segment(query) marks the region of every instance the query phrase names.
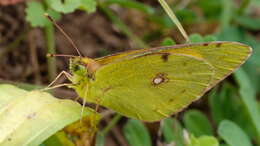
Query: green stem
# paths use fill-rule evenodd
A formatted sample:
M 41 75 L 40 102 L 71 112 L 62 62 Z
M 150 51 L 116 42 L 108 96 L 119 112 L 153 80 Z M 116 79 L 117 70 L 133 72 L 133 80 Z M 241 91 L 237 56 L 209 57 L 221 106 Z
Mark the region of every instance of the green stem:
M 250 0 L 243 0 L 240 5 L 239 9 L 238 10 L 238 15 L 242 15 L 248 6 L 250 2 Z
M 106 135 L 110 130 L 111 128 L 112 130 L 112 126 L 113 128 L 115 124 L 116 126 L 116 123 L 120 120 L 122 116 L 118 114 L 116 114 L 113 118 L 104 129 L 103 129 L 101 133 L 104 135 Z
M 55 54 L 56 52 L 55 48 L 54 35 L 54 29 L 53 25 L 49 25 L 45 27 L 44 28 L 46 41 L 46 45 L 48 50 L 47 52 L 50 54 Z M 56 63 L 56 59 L 53 57 L 49 57 L 47 58 L 48 68 L 48 77 L 51 82 L 52 80 L 56 78 L 55 77 L 57 73 Z
M 189 38 L 186 32 L 177 18 L 174 13 L 166 2 L 165 0 L 158 0 L 161 5 L 171 19 L 175 24 L 183 36 L 185 38 L 186 42 L 190 42 Z
M 127 25 L 126 25 L 115 15 L 114 14 L 110 9 L 104 6 L 104 4 L 100 3 L 99 2 L 99 7 L 102 12 L 105 13 L 112 22 L 113 23 L 115 24 L 117 28 L 132 40 L 136 43 L 135 44 L 142 48 L 148 48 L 148 45 L 144 42 L 129 29 Z
M 233 11 L 232 13 L 233 9 L 233 0 L 222 0 L 222 6 L 221 21 L 221 27 L 223 31 L 224 29 L 229 27 L 231 21 L 233 16 L 232 17 Z

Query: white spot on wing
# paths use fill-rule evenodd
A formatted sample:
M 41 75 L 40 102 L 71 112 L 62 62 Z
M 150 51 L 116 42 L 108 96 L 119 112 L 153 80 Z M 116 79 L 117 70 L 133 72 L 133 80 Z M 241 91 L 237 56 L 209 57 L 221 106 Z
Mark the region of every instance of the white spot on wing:
M 163 82 L 163 78 L 159 77 L 156 77 L 153 81 L 153 83 L 157 85 L 158 84 L 162 83 Z

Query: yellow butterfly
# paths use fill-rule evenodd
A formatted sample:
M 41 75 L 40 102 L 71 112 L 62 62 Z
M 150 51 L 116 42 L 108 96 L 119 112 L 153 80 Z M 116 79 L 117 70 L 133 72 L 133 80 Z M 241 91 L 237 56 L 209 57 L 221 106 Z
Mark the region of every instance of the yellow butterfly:
M 194 101 L 198 99 L 206 92 L 229 75 L 245 62 L 252 52 L 252 50 L 249 46 L 235 42 L 209 42 L 205 43 L 189 44 L 138 50 L 132 50 L 95 59 L 80 57 L 75 57 L 70 60 L 70 70 L 72 74 L 69 78 L 72 82 L 72 86 L 80 96 L 88 102 L 96 103 L 111 109 L 125 116 L 146 121 L 157 121 L 169 116 L 180 111 Z

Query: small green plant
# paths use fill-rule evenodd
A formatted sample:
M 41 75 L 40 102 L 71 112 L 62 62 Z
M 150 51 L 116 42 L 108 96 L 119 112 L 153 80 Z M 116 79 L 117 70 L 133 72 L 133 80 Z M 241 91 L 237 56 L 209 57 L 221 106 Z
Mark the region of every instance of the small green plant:
M 46 41 L 46 45 L 48 50 L 47 53 L 51 54 L 55 54 L 56 53 L 55 44 L 54 28 L 53 24 L 44 17 L 44 13 L 48 13 L 52 18 L 57 20 L 61 18 L 61 14 L 66 14 L 71 13 L 77 9 L 79 9 L 85 11 L 89 13 L 94 12 L 96 9 L 97 2 L 94 0 L 64 0 L 66 1 L 58 0 L 44 0 L 41 2 L 34 1 L 30 2 L 27 2 L 26 15 L 26 20 L 30 23 L 32 27 L 41 27 L 44 29 Z M 56 62 L 55 58 L 48 58 L 48 66 L 49 80 L 52 81 L 55 77 L 57 73 Z

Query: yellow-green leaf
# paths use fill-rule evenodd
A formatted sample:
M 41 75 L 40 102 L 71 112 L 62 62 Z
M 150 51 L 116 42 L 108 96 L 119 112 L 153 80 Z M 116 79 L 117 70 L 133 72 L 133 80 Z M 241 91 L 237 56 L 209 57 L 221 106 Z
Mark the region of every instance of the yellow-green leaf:
M 46 139 L 67 125 L 80 119 L 81 117 L 81 111 L 82 107 L 77 103 L 70 100 L 65 100 L 57 99 L 48 93 L 37 91 L 33 91 L 29 92 L 18 88 L 14 86 L 5 84 L 0 86 L 0 139 L 0 146 L 36 146 L 42 143 Z M 86 108 L 83 114 L 84 116 L 88 116 L 93 113 L 91 109 Z

